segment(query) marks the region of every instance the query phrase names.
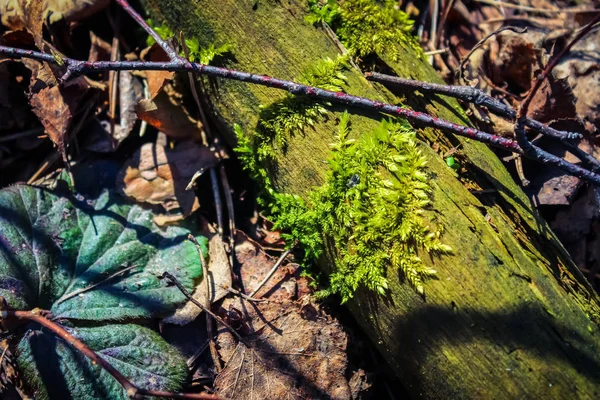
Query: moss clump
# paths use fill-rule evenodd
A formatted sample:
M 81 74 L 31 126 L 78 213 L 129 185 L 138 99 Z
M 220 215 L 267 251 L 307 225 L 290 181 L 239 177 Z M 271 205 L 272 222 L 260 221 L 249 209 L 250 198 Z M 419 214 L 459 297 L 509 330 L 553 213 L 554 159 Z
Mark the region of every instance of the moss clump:
M 235 149 L 244 166 L 250 173 L 253 178 L 257 180 L 270 196 L 272 188 L 268 172 L 275 162 L 277 151 L 285 151 L 290 137 L 302 132 L 308 127 L 312 127 L 327 116 L 327 110 L 322 103 L 300 96 L 288 95 L 283 99 L 267 106 L 262 106 L 259 120 L 256 130 L 247 136 L 238 125 L 233 126 L 239 146 Z M 302 75 L 301 82 L 308 85 L 334 91 L 342 91 L 347 79 L 343 71 L 348 68 L 346 56 L 339 56 L 335 59 L 327 57 L 319 61 L 305 70 Z
M 276 228 L 288 230 L 288 239 L 301 243 L 310 257 L 319 258 L 323 252 L 326 243 L 333 245 L 337 252 L 335 270 L 330 276 L 330 288 L 326 292 L 340 294 L 344 302 L 351 298 L 360 285 L 383 294 L 388 287 L 386 276 L 387 267 L 398 269 L 419 294 L 424 294 L 423 278 L 435 275 L 435 271 L 425 266 L 418 256 L 419 248 L 431 253 L 448 253 L 451 249 L 439 241 L 440 232 L 431 229 L 423 211 L 430 205 L 430 189 L 425 171 L 426 160 L 417 147 L 414 131 L 408 125 L 393 121 L 382 121 L 373 132 L 362 134 L 358 140 L 349 139 L 348 115 L 344 114 L 340 121 L 338 141 L 333 147 L 326 183 L 309 194 L 307 202 L 296 196 L 275 193 L 275 202 L 271 209 Z
M 396 9 L 397 1 L 393 0 L 347 0 L 333 1 L 309 0 L 310 14 L 305 18 L 311 24 L 321 24 L 325 23 L 331 26 L 342 42 L 350 51 L 353 56 L 364 57 L 375 54 L 386 57 L 395 62 L 399 62 L 400 52 L 397 46 L 401 44 L 408 44 L 417 50 L 417 54 L 422 55 L 422 51 L 410 33 L 414 23 L 405 12 Z

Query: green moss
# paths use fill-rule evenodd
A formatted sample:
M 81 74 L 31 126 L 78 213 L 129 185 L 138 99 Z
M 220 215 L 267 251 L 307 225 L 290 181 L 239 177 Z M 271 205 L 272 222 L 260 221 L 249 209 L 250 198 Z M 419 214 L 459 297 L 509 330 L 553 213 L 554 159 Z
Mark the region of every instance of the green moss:
M 306 17 L 306 21 L 312 24 L 329 24 L 345 46 L 349 49 L 351 54 L 360 57 L 364 57 L 374 54 L 386 57 L 395 62 L 399 61 L 401 51 L 397 48 L 398 44 L 410 45 L 417 51 L 417 55 L 422 56 L 422 50 L 410 33 L 414 23 L 405 12 L 397 9 L 397 0 L 345 0 L 324 2 L 317 0 L 309 0 L 310 14 Z
M 233 52 L 233 45 L 226 43 L 217 47 L 213 43 L 203 48 L 200 44 L 197 38 L 186 38 L 185 43 L 189 51 L 189 57 L 190 61 L 208 65 L 216 59 L 224 57 Z M 150 18 L 146 21 L 160 37 L 166 40 L 174 37 L 174 33 L 170 27 L 164 24 L 158 24 Z M 147 45 L 150 46 L 156 42 L 152 36 L 148 36 L 146 40 Z M 183 49 L 180 53 L 181 56 L 185 56 Z
M 238 124 L 234 128 L 238 144 L 235 149 L 244 166 L 265 190 L 268 196 L 271 197 L 272 187 L 268 171 L 273 167 L 279 151 L 285 152 L 290 138 L 299 133 L 303 133 L 306 128 L 312 127 L 327 116 L 327 110 L 324 105 L 302 96 L 287 95 L 286 97 L 267 106 L 261 106 L 260 117 L 256 128 L 250 135 L 246 135 Z M 327 57 L 310 66 L 303 71 L 301 82 L 308 85 L 335 91 L 341 91 L 347 79 L 343 71 L 348 68 L 346 56 L 338 56 L 335 60 Z
M 382 121 L 374 131 L 361 134 L 359 140 L 349 139 L 348 114 L 344 114 L 340 121 L 338 140 L 333 146 L 326 183 L 310 193 L 306 202 L 299 197 L 285 194 L 275 194 L 271 210 L 276 228 L 286 230 L 287 239 L 301 244 L 309 257 L 316 259 L 321 256 L 327 243 L 331 243 L 338 253 L 335 269 L 330 276 L 330 288 L 324 292 L 340 294 L 345 303 L 360 286 L 384 294 L 388 286 L 386 271 L 388 267 L 397 269 L 419 294 L 424 294 L 423 279 L 437 273 L 422 263 L 418 255 L 420 250 L 430 253 L 448 253 L 451 249 L 439 241 L 440 232 L 431 228 L 431 222 L 425 217 L 425 210 L 430 204 L 431 189 L 427 183 L 429 178 L 425 171 L 426 160 L 417 147 L 414 131 L 407 124 L 394 121 Z

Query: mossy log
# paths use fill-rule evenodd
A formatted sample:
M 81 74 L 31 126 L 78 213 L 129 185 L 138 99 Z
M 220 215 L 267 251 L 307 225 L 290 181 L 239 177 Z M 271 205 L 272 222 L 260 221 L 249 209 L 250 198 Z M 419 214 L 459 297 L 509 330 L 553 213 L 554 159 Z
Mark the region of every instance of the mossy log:
M 347 305 L 414 398 L 448 399 L 471 398 L 509 399 L 520 398 L 600 398 L 600 302 L 555 236 L 497 157 L 483 144 L 428 129 L 419 131 L 423 153 L 427 156 L 432 188 L 432 211 L 443 230 L 441 240 L 455 249 L 453 254 L 436 257 L 422 257 L 425 263 L 438 271 L 438 278 L 425 283 L 425 298 L 419 295 L 392 269 L 388 269 L 389 295 L 381 296 L 361 290 Z M 144 0 L 143 4 L 151 17 L 190 37 L 196 37 L 202 45 L 230 43 L 234 45 L 232 68 L 294 80 L 310 65 L 326 56 L 334 58 L 341 51 L 327 32 L 304 22 L 307 9 L 305 1 L 214 0 Z M 290 138 L 286 153 L 278 156 L 278 168 L 271 177 L 277 190 L 301 195 L 324 182 L 331 143 L 337 130 L 334 117 Z M 213 116 L 232 146 L 235 142 L 233 124 L 239 124 L 249 133 L 256 127 L 261 105 L 268 105 L 287 95 L 278 90 L 238 82 L 217 80 L 209 97 Z M 390 102 L 400 102 L 412 108 L 463 124 L 468 123 L 456 102 L 451 99 L 410 94 L 402 97 L 364 79 L 358 70 L 347 71 L 349 93 Z M 410 46 L 399 46 L 401 62 L 380 62 L 396 75 L 423 80 L 440 81 L 433 70 Z M 383 116 L 350 109 L 353 132 L 370 131 Z M 460 180 L 439 154 L 461 144 L 461 164 L 467 169 Z M 331 112 L 338 115 L 344 108 L 332 107 Z M 474 194 L 469 188 L 485 189 Z

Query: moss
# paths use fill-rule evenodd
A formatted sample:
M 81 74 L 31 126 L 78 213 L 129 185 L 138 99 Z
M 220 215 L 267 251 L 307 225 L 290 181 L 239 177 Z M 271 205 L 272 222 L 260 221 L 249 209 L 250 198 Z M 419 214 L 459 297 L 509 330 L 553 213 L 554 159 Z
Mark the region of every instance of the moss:
M 189 51 L 189 59 L 193 62 L 204 64 L 210 64 L 220 58 L 223 58 L 231 54 L 233 50 L 233 45 L 226 43 L 217 47 L 212 43 L 203 48 L 196 37 L 193 38 L 186 38 L 185 43 Z M 146 21 L 158 35 L 165 40 L 173 38 L 175 35 L 171 28 L 164 24 L 158 24 L 150 18 Z M 148 46 L 152 46 L 156 42 L 152 36 L 148 36 L 146 42 Z M 185 56 L 184 52 L 182 49 L 179 53 L 181 56 Z
M 261 106 L 260 117 L 256 128 L 251 135 L 246 135 L 238 124 L 233 127 L 239 144 L 235 149 L 244 166 L 265 191 L 269 199 L 272 194 L 272 186 L 268 171 L 274 168 L 278 152 L 285 152 L 287 148 L 289 139 L 309 128 L 327 117 L 327 110 L 324 105 L 302 96 L 287 95 L 286 97 L 267 106 Z M 335 59 L 327 57 L 308 67 L 303 71 L 301 82 L 308 85 L 335 91 L 341 91 L 347 80 L 343 72 L 348 67 L 345 56 L 339 56 Z
M 337 1 L 329 0 L 325 2 L 317 0 L 309 0 L 310 14 L 306 17 L 306 21 L 313 24 L 329 24 L 345 46 L 349 49 L 351 54 L 360 57 L 364 57 L 374 54 L 386 57 L 396 62 L 400 59 L 401 52 L 397 45 L 401 44 L 411 46 L 420 58 L 423 54 L 421 48 L 411 34 L 413 23 L 405 12 L 397 9 L 397 2 L 393 0 L 343 0 Z
M 388 267 L 400 270 L 403 276 L 420 295 L 424 294 L 423 278 L 433 276 L 436 272 L 422 263 L 418 255 L 420 248 L 429 253 L 448 253 L 451 249 L 439 241 L 440 231 L 433 229 L 424 212 L 430 204 L 431 189 L 427 182 L 429 178 L 425 171 L 426 161 L 417 146 L 414 132 L 407 124 L 385 119 L 371 132 L 361 134 L 359 140 L 349 139 L 348 113 L 340 119 L 338 140 L 333 146 L 326 183 L 310 193 L 306 202 L 296 195 L 276 194 L 271 210 L 276 228 L 288 230 L 287 238 L 302 245 L 309 257 L 318 258 L 324 252 L 325 243 L 333 243 L 338 252 L 335 270 L 330 276 L 330 288 L 325 291 L 340 294 L 345 303 L 360 286 L 384 294 L 389 285 L 386 276 Z

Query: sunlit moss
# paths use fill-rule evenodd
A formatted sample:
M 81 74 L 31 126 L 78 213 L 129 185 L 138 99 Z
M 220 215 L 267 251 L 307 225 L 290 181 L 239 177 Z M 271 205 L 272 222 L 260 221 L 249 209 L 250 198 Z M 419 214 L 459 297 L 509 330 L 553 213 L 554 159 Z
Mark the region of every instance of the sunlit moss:
M 393 121 L 382 121 L 373 132 L 362 133 L 357 140 L 349 139 L 348 115 L 344 114 L 340 121 L 338 140 L 333 146 L 326 183 L 309 194 L 306 202 L 296 195 L 276 194 L 271 210 L 277 228 L 287 231 L 288 239 L 302 244 L 307 254 L 316 259 L 323 254 L 325 243 L 332 243 L 337 252 L 335 268 L 330 277 L 330 287 L 323 292 L 340 294 L 345 303 L 360 286 L 384 294 L 389 285 L 386 277 L 387 267 L 400 270 L 403 276 L 419 294 L 424 294 L 423 279 L 435 275 L 436 271 L 424 265 L 418 255 L 419 251 L 442 254 L 450 252 L 450 248 L 439 241 L 440 232 L 434 229 L 423 211 L 430 205 L 431 190 L 427 182 L 429 178 L 425 171 L 426 161 L 417 146 L 414 132 L 408 125 Z

